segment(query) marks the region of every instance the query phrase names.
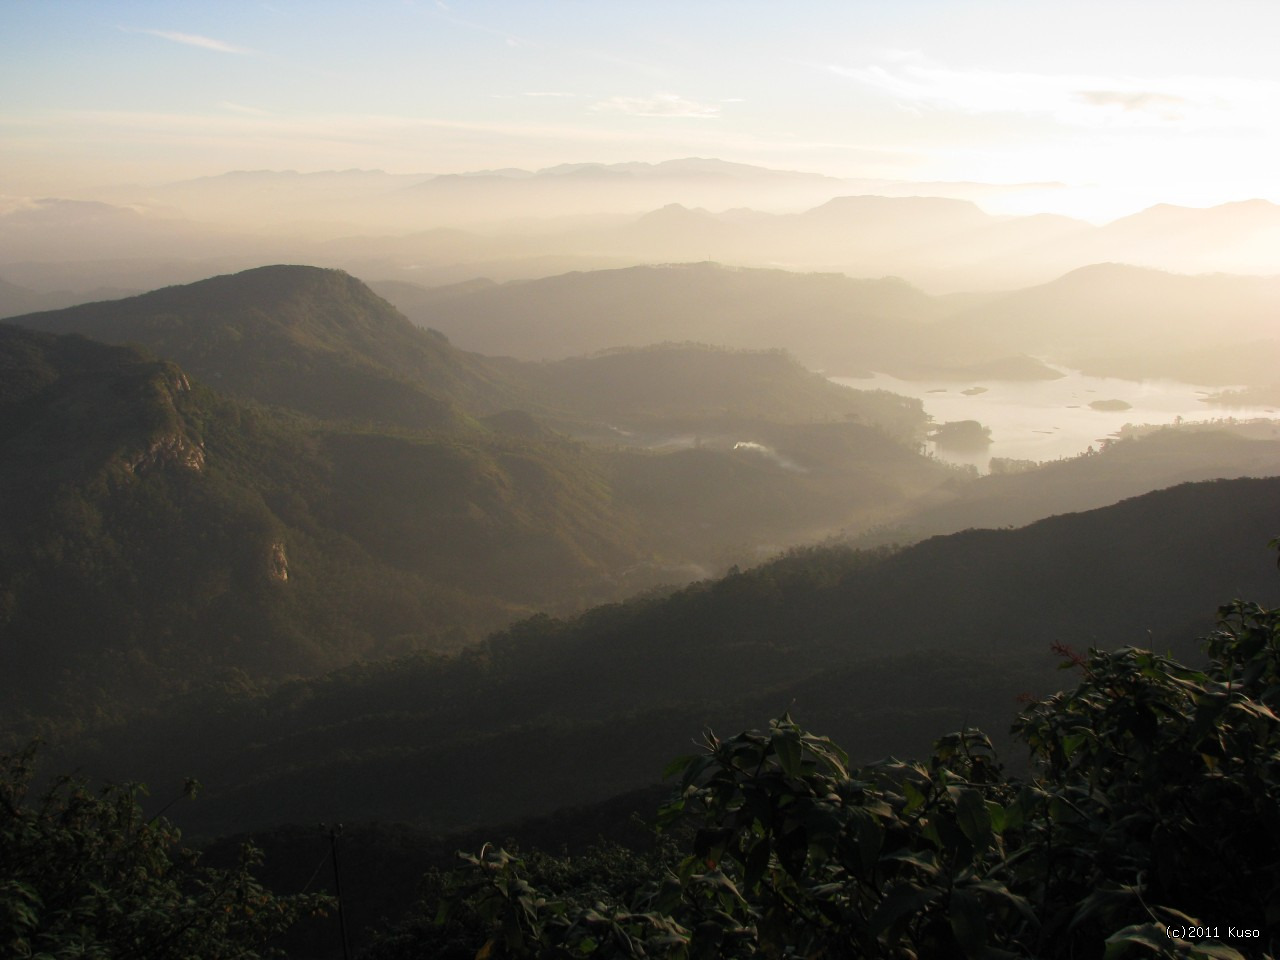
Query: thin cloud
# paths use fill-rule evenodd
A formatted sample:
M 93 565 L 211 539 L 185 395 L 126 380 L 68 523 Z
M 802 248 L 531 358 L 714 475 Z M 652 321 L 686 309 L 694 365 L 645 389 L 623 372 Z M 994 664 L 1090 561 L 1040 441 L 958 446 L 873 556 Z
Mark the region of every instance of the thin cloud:
M 248 116 L 261 117 L 269 117 L 275 115 L 270 111 L 265 109 L 237 103 L 229 101 L 219 101 L 217 106 L 221 109 Z
M 648 98 L 626 97 L 614 97 L 592 104 L 592 112 L 617 113 L 646 117 L 719 118 L 721 109 L 717 105 L 701 103 L 670 94 L 659 94 Z
M 471 30 L 477 31 L 501 38 L 506 46 L 511 49 L 532 48 L 538 46 L 531 40 L 475 21 L 463 19 L 452 14 L 452 8 L 443 3 L 436 3 L 440 12 L 435 15 L 437 18 L 456 26 Z
M 576 98 L 578 94 L 568 92 L 548 91 L 524 91 L 521 95 L 526 97 L 545 98 Z
M 1199 128 L 1229 125 L 1254 125 L 1275 117 L 1276 84 L 1233 77 L 1203 77 L 1181 76 L 1149 78 L 1043 74 L 951 69 L 916 54 L 897 52 L 880 63 L 856 67 L 826 65 L 829 72 L 855 81 L 888 96 L 909 110 L 956 110 L 970 114 L 1009 113 L 1050 118 L 1064 124 L 1083 126 L 1165 126 L 1175 124 Z
M 1181 108 L 1190 106 L 1191 102 L 1185 97 L 1163 93 L 1143 91 L 1087 90 L 1076 92 L 1076 98 L 1089 105 L 1099 107 L 1117 107 L 1126 112 L 1148 112 L 1158 114 L 1170 119 L 1179 119 L 1181 115 Z
M 230 44 L 216 39 L 198 35 L 179 32 L 153 29 L 146 29 L 130 30 L 123 28 L 127 32 L 140 33 L 158 37 L 176 43 L 217 52 L 240 55 L 246 55 L 256 52 L 250 49 Z

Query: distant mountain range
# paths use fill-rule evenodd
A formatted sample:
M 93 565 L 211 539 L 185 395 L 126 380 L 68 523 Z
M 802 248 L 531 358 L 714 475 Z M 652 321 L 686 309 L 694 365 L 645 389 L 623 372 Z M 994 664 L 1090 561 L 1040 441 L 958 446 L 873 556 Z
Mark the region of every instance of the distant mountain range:
M 1207 384 L 1270 384 L 1280 366 L 1280 343 L 1274 322 L 1280 307 L 1280 279 L 1217 275 L 1189 277 L 1112 263 L 1085 267 L 1046 284 L 1010 293 L 934 298 L 899 280 L 854 280 L 839 274 L 803 274 L 700 263 L 592 271 L 500 285 L 478 282 L 428 289 L 397 282 L 373 285 L 415 322 L 441 330 L 466 348 L 530 359 L 561 357 L 622 344 L 681 337 L 745 348 L 784 347 L 806 364 L 834 375 L 857 375 L 873 370 L 911 377 L 967 379 L 1001 379 L 990 362 L 1024 354 L 1106 375 L 1172 378 Z M 1042 364 L 1023 363 L 1020 377 L 1053 376 Z
M 735 270 L 704 262 L 586 272 L 496 286 L 468 286 L 443 297 L 442 292 L 421 295 L 403 287 L 382 288 L 411 319 L 440 330 L 470 350 L 529 359 L 559 358 L 619 346 L 688 339 L 746 349 L 786 347 L 808 364 L 847 374 L 870 370 L 888 354 L 900 355 L 921 339 L 925 320 L 938 317 L 938 303 L 899 280 L 853 280 L 841 275 L 796 274 L 778 270 Z
M 852 181 L 690 157 L 656 164 L 569 164 L 537 171 L 505 170 L 434 176 L 408 176 L 369 171 L 314 173 L 244 171 L 150 188 L 121 188 L 86 199 L 35 198 L 10 202 L 0 217 L 0 278 L 42 293 L 81 286 L 135 288 L 196 279 L 179 261 L 218 261 L 205 275 L 271 262 L 303 262 L 342 268 L 361 276 L 438 284 L 487 276 L 500 280 L 533 278 L 571 270 L 690 260 L 712 260 L 736 265 L 841 272 L 860 277 L 900 276 L 930 291 L 991 290 L 1038 284 L 1090 263 L 1117 262 L 1187 273 L 1225 272 L 1267 275 L 1280 272 L 1280 207 L 1258 199 L 1200 209 L 1161 205 L 1101 226 L 1057 215 L 997 216 L 982 211 L 973 200 L 1025 187 Z M 78 264 L 56 272 L 55 264 Z
M 241 171 L 147 188 L 126 187 L 107 192 L 103 198 L 115 202 L 152 204 L 185 210 L 190 217 L 243 223 L 256 210 L 257 220 L 273 223 L 374 223 L 403 229 L 522 218 L 609 213 L 635 213 L 671 202 L 731 207 L 749 205 L 812 205 L 848 190 L 848 182 L 815 174 L 778 170 L 711 159 L 687 158 L 657 163 L 569 163 L 538 170 L 504 169 L 440 175 L 399 175 L 357 170 L 302 174 L 291 171 Z

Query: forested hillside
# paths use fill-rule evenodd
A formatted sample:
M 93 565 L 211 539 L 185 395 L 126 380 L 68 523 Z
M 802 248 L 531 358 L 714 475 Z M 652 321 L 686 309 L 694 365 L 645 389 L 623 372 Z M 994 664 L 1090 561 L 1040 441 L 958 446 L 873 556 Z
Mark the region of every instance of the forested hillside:
M 828 737 L 809 733 L 785 713 L 762 729 L 726 737 L 707 731 L 697 752 L 679 758 L 667 769 L 681 780 L 654 819 L 669 845 L 647 852 L 603 847 L 578 856 L 512 852 L 487 843 L 448 874 L 428 874 L 423 902 L 397 929 L 378 931 L 371 956 L 385 960 L 415 956 L 463 957 L 501 945 L 511 957 L 584 956 L 740 957 L 760 953 L 941 958 L 960 956 L 1117 957 L 1150 950 L 1163 957 L 1236 959 L 1272 956 L 1280 926 L 1269 907 L 1280 892 L 1273 856 L 1256 838 L 1271 831 L 1277 775 L 1267 760 L 1276 747 L 1277 612 L 1252 602 L 1237 600 L 1220 608 L 1218 629 L 1203 639 L 1204 667 L 1193 667 L 1143 648 L 1059 653 L 1074 676 L 1064 692 L 1022 705 L 1012 729 L 1031 760 L 1029 775 L 1009 775 L 983 732 L 971 726 L 937 738 L 927 758 L 858 763 Z M 1203 919 L 1237 912 L 1251 919 L 1226 924 Z
M 131 349 L 1 327 L 0 358 L 5 374 L 0 406 L 0 550 L 6 710 L 126 713 L 152 697 L 202 683 L 306 674 L 364 657 L 418 649 L 452 649 L 505 622 L 531 601 L 589 595 L 604 571 L 641 558 L 633 519 L 614 510 L 603 493 L 599 466 L 578 449 L 478 436 L 469 444 L 427 435 L 414 437 L 329 427 L 217 396 L 171 363 L 147 359 Z
M 913 542 L 925 537 L 977 527 L 997 528 L 1022 525 L 1047 516 L 1097 508 L 1144 492 L 1188 482 L 1239 477 L 1280 476 L 1280 426 L 1257 425 L 1245 435 L 1230 424 L 1205 424 L 1130 430 L 1130 435 L 1107 441 L 1096 453 L 1040 464 L 994 461 L 993 472 L 972 482 L 939 486 L 911 503 L 899 521 L 876 529 L 850 533 L 852 542 L 861 545 Z
M 388 304 L 355 279 L 339 271 L 297 266 L 272 266 L 158 290 L 139 296 L 12 318 L 11 323 L 56 333 L 79 333 L 105 342 L 138 344 L 182 367 L 222 392 L 322 417 L 383 422 L 414 428 L 457 428 L 461 406 L 488 413 L 505 406 L 502 388 L 478 358 L 458 352 L 441 337 L 412 327 Z
M 1230 960 L 1271 956 L 1280 926 L 1268 908 L 1280 889 L 1266 836 L 1274 814 L 1277 659 L 1275 609 L 1237 599 L 1219 608 L 1217 628 L 1201 640 L 1203 662 L 1192 666 L 1142 647 L 1080 653 L 1061 643 L 1053 652 L 1073 674 L 1062 693 L 1022 699 L 1011 731 L 1030 756 L 1025 772 L 1009 772 L 984 732 L 970 725 L 935 738 L 927 757 L 859 762 L 829 738 L 808 732 L 785 713 L 760 729 L 725 737 L 705 729 L 699 746 L 666 767 L 679 781 L 627 831 L 616 818 L 646 800 L 638 794 L 515 828 L 524 838 L 547 837 L 561 852 L 482 841 L 483 833 L 438 839 L 396 826 L 287 828 L 263 835 L 274 860 L 264 874 L 253 842 L 225 840 L 194 856 L 164 816 L 145 816 L 136 785 L 111 785 L 92 795 L 83 779 L 60 780 L 41 795 L 32 790 L 34 750 L 0 758 L 0 835 L 11 880 L 0 888 L 10 943 L 21 951 L 112 952 L 143 940 L 153 957 L 182 957 L 192 950 L 253 958 L 271 941 L 318 960 L 349 955 L 350 943 L 372 960 L 488 955 L 497 947 L 510 957 L 739 957 L 766 950 L 858 948 L 867 957 L 1000 955 L 1062 958 L 1154 948 L 1167 957 Z M 628 845 L 566 843 L 597 821 Z M 308 892 L 328 859 L 338 898 Z M 1236 912 L 1247 919 L 1225 924 L 1202 919 Z M 338 846 L 344 847 L 346 895 L 339 871 Z M 444 850 L 461 843 L 450 869 Z M 303 893 L 279 896 L 266 883 Z
M 663 583 L 683 583 L 852 524 L 882 519 L 881 510 L 946 481 L 949 471 L 914 451 L 924 418 L 917 402 L 830 385 L 780 354 L 744 354 L 685 345 L 558 366 L 500 364 L 454 350 L 443 338 L 414 328 L 350 276 L 282 266 L 133 298 L 22 318 L 23 323 L 77 329 L 118 341 L 140 340 L 169 359 L 151 360 L 136 350 L 5 326 L 0 351 L 5 368 L 0 570 L 6 645 L 15 651 L 6 710 L 54 719 L 65 709 L 80 719 L 124 715 L 152 698 L 208 683 L 255 684 L 397 653 L 452 650 L 537 609 L 563 614 Z M 624 424 L 633 429 L 602 448 L 569 439 L 556 426 L 595 438 Z M 199 366 L 206 380 L 190 377 L 174 360 Z
M 454 659 L 415 658 L 365 666 L 261 695 L 219 695 L 167 705 L 151 717 L 102 738 L 102 756 L 154 779 L 194 762 L 210 787 L 195 817 L 201 830 L 334 818 L 406 820 L 439 830 L 527 815 L 640 787 L 703 724 L 731 730 L 788 707 L 839 738 L 857 759 L 925 749 L 937 729 L 978 722 L 997 732 L 1017 695 L 1050 693 L 1058 683 L 1049 649 L 1054 644 L 1110 646 L 1139 635 L 1156 649 L 1189 652 L 1192 640 L 1211 625 L 1215 596 L 1275 597 L 1276 583 L 1266 544 L 1278 524 L 1279 479 L 1190 484 L 1084 514 L 1061 516 L 1013 531 L 974 531 L 930 540 L 896 553 L 814 549 L 675 593 L 603 607 L 568 622 L 541 617 L 517 625 Z

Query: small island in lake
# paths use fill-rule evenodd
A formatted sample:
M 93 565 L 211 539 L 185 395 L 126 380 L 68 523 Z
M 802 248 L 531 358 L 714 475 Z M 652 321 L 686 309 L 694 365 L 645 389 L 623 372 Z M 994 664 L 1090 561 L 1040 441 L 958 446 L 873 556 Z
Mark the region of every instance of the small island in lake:
M 933 428 L 929 436 L 939 447 L 956 450 L 979 449 L 991 445 L 991 429 L 974 420 L 964 420 L 943 423 Z
M 1089 405 L 1091 409 L 1102 411 L 1121 411 L 1131 409 L 1132 405 L 1124 400 L 1116 399 L 1090 401 Z

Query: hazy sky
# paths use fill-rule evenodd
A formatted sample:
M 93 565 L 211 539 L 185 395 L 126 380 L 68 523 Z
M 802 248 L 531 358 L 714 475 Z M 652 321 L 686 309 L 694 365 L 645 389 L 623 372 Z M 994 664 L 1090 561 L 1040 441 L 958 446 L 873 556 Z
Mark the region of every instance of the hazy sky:
M 813 2 L 802 0 L 393 0 L 355 2 L 145 2 L 0 0 L 0 194 L 73 194 L 98 184 L 163 181 L 239 169 L 380 169 L 407 174 L 702 156 L 845 176 L 916 180 L 1057 181 L 1088 189 L 1073 193 L 1079 213 L 1124 212 L 1161 200 L 1201 205 L 1257 195 L 1280 201 L 1280 2 L 1228 0 L 1054 0 L 924 0 Z

